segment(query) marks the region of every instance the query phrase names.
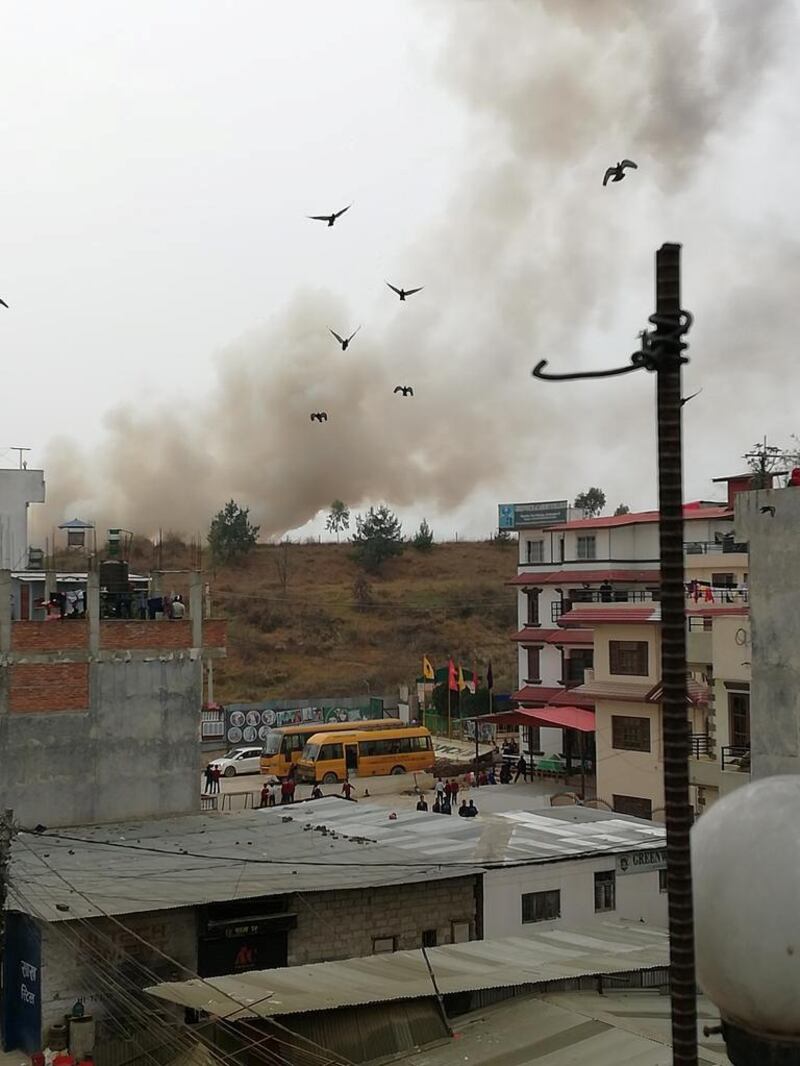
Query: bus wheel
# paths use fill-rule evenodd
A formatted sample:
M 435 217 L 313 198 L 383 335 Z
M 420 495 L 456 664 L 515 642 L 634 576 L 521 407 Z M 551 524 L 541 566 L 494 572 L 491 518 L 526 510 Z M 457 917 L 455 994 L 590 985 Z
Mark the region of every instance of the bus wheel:
M 397 765 L 392 768 L 391 773 L 393 775 L 398 775 L 406 773 L 404 766 Z
M 328 772 L 323 775 L 322 783 L 327 785 L 334 784 L 338 782 L 338 778 L 336 774 L 332 772 Z

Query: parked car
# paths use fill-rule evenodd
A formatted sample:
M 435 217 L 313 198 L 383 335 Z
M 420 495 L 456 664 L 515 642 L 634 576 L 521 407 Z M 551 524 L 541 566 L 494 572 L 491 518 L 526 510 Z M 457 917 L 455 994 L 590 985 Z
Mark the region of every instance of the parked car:
M 237 748 L 230 751 L 224 756 L 213 761 L 212 766 L 218 767 L 222 775 L 227 778 L 241 774 L 260 773 L 260 760 L 262 752 L 262 746 Z

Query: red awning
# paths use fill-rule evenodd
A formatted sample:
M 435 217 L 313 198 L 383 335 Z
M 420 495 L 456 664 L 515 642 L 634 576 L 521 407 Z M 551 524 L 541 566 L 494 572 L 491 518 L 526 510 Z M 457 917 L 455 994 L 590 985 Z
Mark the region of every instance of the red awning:
M 511 698 L 517 701 L 527 703 L 547 704 L 556 696 L 566 690 L 561 687 L 526 685 L 513 694 Z
M 516 710 L 480 716 L 480 721 L 499 725 L 524 726 L 551 726 L 574 729 L 584 732 L 593 732 L 595 728 L 595 712 L 572 706 L 562 707 L 546 707 L 534 709 L 521 708 Z
M 606 582 L 615 583 L 659 585 L 661 572 L 652 570 L 602 570 L 576 569 L 577 570 L 537 571 L 527 571 L 520 573 L 506 584 L 514 586 L 533 587 L 548 585 L 569 585 Z

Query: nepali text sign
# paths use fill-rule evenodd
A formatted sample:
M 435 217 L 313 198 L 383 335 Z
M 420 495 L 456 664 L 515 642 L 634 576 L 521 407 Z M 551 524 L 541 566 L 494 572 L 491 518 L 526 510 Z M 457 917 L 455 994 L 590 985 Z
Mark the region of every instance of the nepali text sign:
M 515 504 L 501 504 L 498 508 L 498 528 L 509 530 L 542 527 L 566 522 L 568 515 L 568 500 Z
M 35 922 L 26 915 L 6 912 L 6 944 L 3 966 L 2 1018 L 3 1050 L 20 1050 L 29 1054 L 41 1049 L 41 961 L 40 934 Z
M 641 850 L 617 856 L 616 865 L 617 873 L 621 875 L 644 873 L 659 870 L 666 869 L 666 851 L 662 849 L 654 849 L 652 850 Z

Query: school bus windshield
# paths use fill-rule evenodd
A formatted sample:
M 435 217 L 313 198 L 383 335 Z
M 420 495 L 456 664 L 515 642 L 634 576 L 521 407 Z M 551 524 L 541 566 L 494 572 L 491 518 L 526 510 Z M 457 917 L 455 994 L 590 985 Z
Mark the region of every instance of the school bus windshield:
M 316 761 L 319 754 L 321 745 L 309 743 L 305 747 L 302 754 L 302 759 L 310 761 Z
M 264 747 L 264 755 L 274 755 L 279 753 L 283 736 L 283 735 L 274 731 L 269 733 L 266 739 Z

